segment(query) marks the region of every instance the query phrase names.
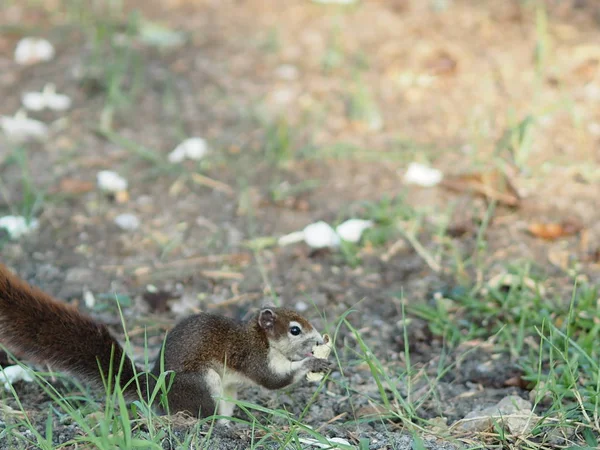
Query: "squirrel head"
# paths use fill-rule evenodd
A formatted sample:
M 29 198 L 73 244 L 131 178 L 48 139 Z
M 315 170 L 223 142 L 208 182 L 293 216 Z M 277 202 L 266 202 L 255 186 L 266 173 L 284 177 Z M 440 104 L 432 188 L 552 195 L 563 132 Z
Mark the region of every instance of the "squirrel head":
M 272 307 L 263 307 L 257 316 L 257 322 L 258 326 L 264 333 L 268 339 L 270 348 L 277 350 L 288 359 L 294 361 L 299 361 L 307 357 L 312 355 L 312 347 L 316 344 L 323 344 L 323 339 L 321 335 L 310 323 L 307 319 L 295 311 L 289 309 Z

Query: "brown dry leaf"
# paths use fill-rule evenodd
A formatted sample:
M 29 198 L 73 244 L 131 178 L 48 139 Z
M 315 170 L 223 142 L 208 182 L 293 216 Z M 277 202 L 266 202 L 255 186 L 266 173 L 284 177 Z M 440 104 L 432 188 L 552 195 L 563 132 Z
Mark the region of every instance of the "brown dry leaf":
M 536 222 L 529 224 L 528 229 L 529 233 L 536 237 L 547 240 L 554 240 L 575 234 L 583 229 L 581 225 L 572 221 L 564 221 L 560 223 L 540 223 Z
M 70 194 L 81 194 L 93 191 L 95 187 L 94 183 L 73 178 L 63 178 L 60 182 L 59 186 L 57 190 L 58 192 Z
M 494 200 L 502 204 L 517 207 L 520 203 L 520 196 L 507 175 L 499 170 L 496 169 L 484 172 L 473 173 L 456 176 L 451 176 L 444 179 L 440 184 L 449 189 L 461 192 L 470 191 L 483 196 L 489 200 Z
M 445 51 L 439 51 L 431 57 L 425 62 L 425 67 L 429 73 L 433 75 L 440 76 L 454 75 L 457 70 L 457 62 L 455 58 Z

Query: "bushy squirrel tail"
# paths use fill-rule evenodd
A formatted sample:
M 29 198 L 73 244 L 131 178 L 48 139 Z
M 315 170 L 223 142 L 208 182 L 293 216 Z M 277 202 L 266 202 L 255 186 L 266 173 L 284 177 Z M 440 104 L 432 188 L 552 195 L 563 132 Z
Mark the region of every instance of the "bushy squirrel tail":
M 48 364 L 51 368 L 71 373 L 76 376 L 95 383 L 109 383 L 113 386 L 117 380 L 128 397 L 133 397 L 137 390 L 135 375 L 143 372 L 124 352 L 122 347 L 105 326 L 78 311 L 73 307 L 56 299 L 37 288 L 31 286 L 11 273 L 7 267 L 0 263 L 0 343 L 10 350 L 37 363 Z M 146 387 L 146 375 L 137 378 L 143 393 Z

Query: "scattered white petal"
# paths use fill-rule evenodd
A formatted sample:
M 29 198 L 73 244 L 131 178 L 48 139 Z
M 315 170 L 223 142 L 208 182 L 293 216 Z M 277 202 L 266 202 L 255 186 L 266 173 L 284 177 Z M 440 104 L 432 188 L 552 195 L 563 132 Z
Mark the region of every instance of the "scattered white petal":
M 16 63 L 23 65 L 29 65 L 41 62 L 53 60 L 55 54 L 55 50 L 51 43 L 44 39 L 32 37 L 27 37 L 20 40 L 17 44 L 14 56 Z
M 42 140 L 48 135 L 48 126 L 42 122 L 37 120 L 28 118 L 26 113 L 23 111 L 19 111 L 13 116 L 0 116 L 0 126 L 7 137 L 9 139 L 16 142 L 25 142 L 34 139 Z
M 373 221 L 369 220 L 355 219 L 349 219 L 336 227 L 336 231 L 340 238 L 345 241 L 353 243 L 359 242 L 362 235 L 365 230 L 373 226 Z
M 98 185 L 100 189 L 106 192 L 113 192 L 113 193 L 125 191 L 128 186 L 127 180 L 122 177 L 114 171 L 105 170 L 97 173 L 97 179 Z
M 289 81 L 295 80 L 299 77 L 299 72 L 296 66 L 289 64 L 283 64 L 276 68 L 275 72 L 278 78 Z
M 304 231 L 297 231 L 299 232 L 294 232 L 283 236 L 278 239 L 278 244 L 279 246 L 283 246 L 304 241 L 305 238 Z
M 43 93 L 39 92 L 26 92 L 22 97 L 23 106 L 28 109 L 34 111 L 42 111 L 46 106 L 46 102 Z
M 83 299 L 85 304 L 87 308 L 91 309 L 95 307 L 96 301 L 95 297 L 92 292 L 86 289 L 83 293 Z
M 5 390 L 9 391 L 11 385 L 18 381 L 33 382 L 33 378 L 29 370 L 18 365 L 14 365 L 12 366 L 7 366 L 0 370 L 0 382 L 4 384 Z
M 114 220 L 116 225 L 122 229 L 128 231 L 132 231 L 140 227 L 140 222 L 138 218 L 133 214 L 125 213 L 126 214 L 121 214 L 117 216 Z
M 5 229 L 11 239 L 17 239 L 24 235 L 25 235 L 38 228 L 39 224 L 37 220 L 33 219 L 28 222 L 26 218 L 21 216 L 5 216 L 0 219 L 0 228 Z
M 47 93 L 46 96 L 46 106 L 50 109 L 54 111 L 65 111 L 71 107 L 71 100 L 69 96 L 63 94 L 51 93 Z
M 412 162 L 409 166 L 404 176 L 404 182 L 407 184 L 413 184 L 425 187 L 432 187 L 440 183 L 443 178 L 443 173 L 440 171 L 419 163 Z
M 186 151 L 184 147 L 178 146 L 168 155 L 168 160 L 169 162 L 174 164 L 183 162 L 186 158 Z
M 22 97 L 22 104 L 28 109 L 34 111 L 40 111 L 47 108 L 56 111 L 63 111 L 69 109 L 71 105 L 71 99 L 66 95 L 56 93 L 56 87 L 52 84 L 47 84 L 41 92 L 26 92 Z
M 324 221 L 320 221 L 309 225 L 304 230 L 304 240 L 310 247 L 318 249 L 320 248 L 337 247 L 340 243 L 340 238 L 332 227 Z
M 179 163 L 186 159 L 199 160 L 206 156 L 208 152 L 208 147 L 207 142 L 202 138 L 196 137 L 187 139 L 178 145 L 168 156 L 169 163 Z

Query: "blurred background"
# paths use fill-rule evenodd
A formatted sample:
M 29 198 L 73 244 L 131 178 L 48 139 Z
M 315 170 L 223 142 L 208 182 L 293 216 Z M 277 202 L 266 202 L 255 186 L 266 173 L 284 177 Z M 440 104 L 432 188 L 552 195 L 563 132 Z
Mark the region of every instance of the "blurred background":
M 297 308 L 314 317 L 325 311 L 324 323 L 335 320 L 359 301 L 362 314 L 349 317 L 366 338 L 389 345 L 376 351 L 391 361 L 400 359 L 404 346 L 398 326 L 403 305 L 414 308 L 407 312 L 430 322 L 415 331 L 416 359 L 428 360 L 441 344 L 432 335 L 456 342 L 503 330 L 514 339 L 509 323 L 523 328 L 539 324 L 540 303 L 515 299 L 497 324 L 483 320 L 507 305 L 439 303 L 444 296 L 471 295 L 496 276 L 509 273 L 541 283 L 557 299 L 570 299 L 574 280 L 594 284 L 600 259 L 600 4 L 592 0 L 383 0 L 345 1 L 180 0 L 146 1 L 4 0 L 0 13 L 0 247 L 3 260 L 29 280 L 63 299 L 76 301 L 105 318 L 115 314 L 110 294 L 117 291 L 127 316 L 155 318 L 160 329 L 182 314 L 205 309 L 240 315 L 266 299 Z M 509 344 L 511 358 L 518 356 L 527 343 L 525 332 Z M 559 302 L 547 315 L 555 318 L 565 305 Z M 344 232 L 334 229 L 349 219 Z

